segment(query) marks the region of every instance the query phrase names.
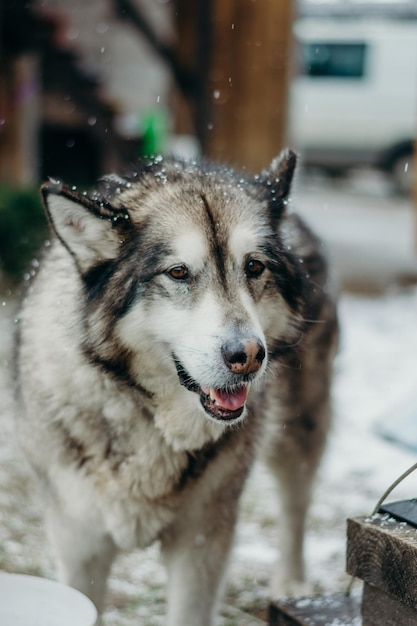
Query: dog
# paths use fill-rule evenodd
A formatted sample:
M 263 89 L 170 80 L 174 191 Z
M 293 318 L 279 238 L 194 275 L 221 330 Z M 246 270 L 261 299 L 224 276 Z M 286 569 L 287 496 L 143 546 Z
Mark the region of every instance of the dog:
M 280 485 L 283 535 L 281 561 L 272 577 L 273 594 L 292 594 L 304 586 L 303 539 L 306 514 L 330 422 L 330 385 L 338 332 L 336 304 L 321 243 L 288 205 L 297 157 L 287 149 L 257 176 L 245 175 L 209 162 L 188 162 L 160 157 L 143 161 L 133 174 L 104 176 L 93 191 L 82 193 L 55 180 L 43 185 L 41 190 L 52 236 L 38 272 L 28 289 L 19 314 L 16 353 L 19 438 L 44 492 L 46 530 L 55 553 L 60 580 L 84 592 L 102 612 L 108 574 L 116 554 L 159 541 L 167 572 L 167 625 L 211 626 L 214 622 L 237 517 L 239 497 L 256 454 L 261 454 Z

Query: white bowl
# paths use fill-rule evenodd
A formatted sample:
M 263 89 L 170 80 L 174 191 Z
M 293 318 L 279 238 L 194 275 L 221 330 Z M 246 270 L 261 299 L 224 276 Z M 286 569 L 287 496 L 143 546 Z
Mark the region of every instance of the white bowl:
M 95 606 L 88 598 L 78 591 L 68 586 L 53 581 L 38 577 L 0 572 L 0 626 L 94 626 L 97 619 L 97 612 Z

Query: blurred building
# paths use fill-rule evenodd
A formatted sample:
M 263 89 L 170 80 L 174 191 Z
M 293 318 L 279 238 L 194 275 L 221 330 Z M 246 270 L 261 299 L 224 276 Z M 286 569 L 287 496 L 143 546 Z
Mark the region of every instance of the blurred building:
M 0 53 L 4 63 L 0 71 L 6 85 L 0 105 L 5 122 L 0 129 L 0 177 L 22 182 L 53 176 L 76 182 L 89 183 L 101 172 L 117 169 L 137 156 L 166 150 L 193 156 L 200 149 L 206 156 L 256 170 L 266 165 L 285 144 L 288 74 L 293 0 L 255 2 L 248 0 L 87 0 L 4 0 L 2 8 L 4 43 Z M 161 146 L 168 130 L 187 136 L 188 142 L 181 141 L 182 149 L 178 151 L 178 143 Z M 29 68 L 30 86 L 25 73 L 16 69 L 17 62 Z M 23 100 L 16 100 L 16 92 L 26 94 Z
M 260 168 L 288 142 L 299 150 L 306 165 L 318 166 L 335 175 L 353 166 L 373 165 L 391 173 L 397 187 L 409 190 L 412 154 L 417 117 L 417 8 L 416 1 L 304 0 L 255 4 L 248 0 L 202 1 L 180 0 L 3 0 L 0 9 L 0 180 L 30 184 L 50 176 L 81 184 L 89 184 L 105 171 L 120 170 L 141 155 L 173 148 L 164 142 L 174 129 L 197 137 L 207 155 L 242 166 Z M 296 59 L 290 57 L 292 8 L 297 14 L 294 31 Z M 287 93 L 289 66 L 294 65 L 289 107 Z
M 3 0 L 1 8 L 0 89 L 0 180 L 29 185 L 49 176 L 65 179 L 75 183 L 89 184 L 105 171 L 122 168 L 138 156 L 145 133 L 155 132 L 166 123 L 170 90 L 170 78 L 168 70 L 143 37 L 118 13 L 113 0 L 32 0 Z M 169 13 L 163 2 L 140 2 L 141 6 L 155 31 L 165 39 L 171 37 Z

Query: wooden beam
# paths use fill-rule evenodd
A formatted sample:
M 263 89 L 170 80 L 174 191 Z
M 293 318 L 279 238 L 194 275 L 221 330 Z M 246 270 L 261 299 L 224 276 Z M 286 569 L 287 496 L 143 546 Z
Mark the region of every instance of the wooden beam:
M 360 599 L 358 595 L 350 595 L 343 593 L 335 593 L 331 594 L 322 594 L 283 600 L 271 603 L 269 611 L 269 617 L 268 622 L 269 626 L 329 626 L 329 624 L 337 624 L 341 626 L 358 626 L 360 618 Z
M 400 522 L 386 514 L 378 514 L 368 518 L 348 519 L 347 572 L 393 596 L 407 606 L 417 609 L 417 530 L 405 522 Z
M 291 61 L 293 4 L 290 0 L 213 0 L 213 42 L 211 70 L 208 79 L 211 108 L 211 118 L 208 122 L 210 131 L 207 136 L 206 153 L 211 157 L 256 170 L 265 166 L 285 145 L 288 85 Z
M 287 99 L 289 78 L 291 71 L 293 0 L 175 0 L 178 38 L 176 55 L 181 65 L 197 78 L 195 95 L 186 102 L 190 117 L 185 109 L 183 98 L 177 112 L 177 132 L 189 132 L 191 119 L 205 156 L 257 171 L 266 166 L 279 152 L 286 143 Z
M 4 58 L 0 60 L 0 179 L 14 185 L 26 185 L 38 183 L 38 137 L 40 102 L 39 97 L 38 64 L 36 56 L 27 54 L 11 58 Z

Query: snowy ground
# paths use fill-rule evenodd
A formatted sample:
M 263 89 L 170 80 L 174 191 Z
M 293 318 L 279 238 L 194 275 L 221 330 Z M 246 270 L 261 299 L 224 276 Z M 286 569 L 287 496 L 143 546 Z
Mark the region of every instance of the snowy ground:
M 342 333 L 341 347 L 336 366 L 334 393 L 335 420 L 327 452 L 320 473 L 310 518 L 307 551 L 310 573 L 316 591 L 345 590 L 348 579 L 344 572 L 346 518 L 371 513 L 380 496 L 394 479 L 417 460 L 417 452 L 384 440 L 375 431 L 381 420 L 400 424 L 408 415 L 417 418 L 417 290 L 416 286 L 405 289 L 394 288 L 378 296 L 342 294 L 340 306 Z M 13 327 L 13 301 L 0 298 L 0 570 L 54 576 L 53 562 L 44 538 L 41 516 L 42 508 L 28 467 L 15 442 L 10 391 L 11 383 L 10 352 Z M 255 626 L 264 622 L 268 591 L 268 576 L 277 552 L 276 521 L 278 511 L 273 484 L 261 464 L 252 473 L 243 498 L 241 516 L 235 548 L 232 555 L 221 625 Z M 159 562 L 157 546 L 142 553 L 138 551 L 120 558 L 113 569 L 105 621 L 105 626 L 155 626 L 163 624 L 164 604 L 164 571 Z M 417 475 L 412 475 L 395 492 L 393 499 L 416 496 Z
M 334 392 L 335 422 L 318 483 L 310 521 L 307 548 L 311 576 L 315 589 L 331 591 L 345 588 L 347 579 L 344 573 L 345 543 L 345 521 L 347 517 L 370 513 L 382 493 L 393 480 L 417 459 L 417 454 L 382 439 L 375 433 L 375 424 L 386 415 L 395 422 L 413 413 L 417 421 L 417 328 L 417 288 L 411 288 L 376 297 L 342 295 L 340 309 L 343 333 L 341 349 L 337 362 Z M 0 443 L 0 569 L 54 576 L 53 563 L 44 541 L 39 501 L 27 466 L 14 441 L 10 395 L 9 341 L 12 328 L 11 304 L 7 302 L 1 309 L 1 360 L 4 366 L 1 370 Z M 272 481 L 259 464 L 250 478 L 242 503 L 242 511 L 235 549 L 232 556 L 226 602 L 231 608 L 225 608 L 223 624 L 256 625 L 266 603 L 268 574 L 275 558 L 277 544 L 275 522 L 278 513 Z M 109 607 L 105 622 L 107 626 L 134 625 L 139 615 L 144 626 L 155 626 L 163 623 L 164 574 L 155 547 L 143 553 L 137 552 L 120 558 L 113 570 L 110 586 Z M 395 497 L 416 497 L 416 476 L 412 475 L 395 493 Z

